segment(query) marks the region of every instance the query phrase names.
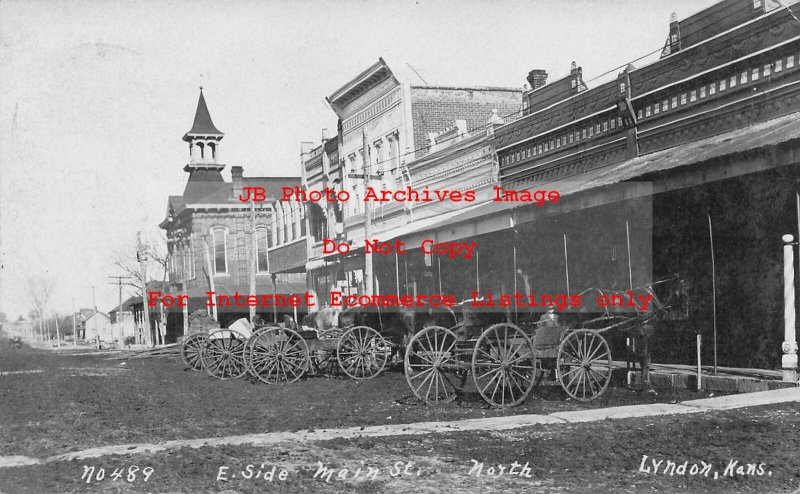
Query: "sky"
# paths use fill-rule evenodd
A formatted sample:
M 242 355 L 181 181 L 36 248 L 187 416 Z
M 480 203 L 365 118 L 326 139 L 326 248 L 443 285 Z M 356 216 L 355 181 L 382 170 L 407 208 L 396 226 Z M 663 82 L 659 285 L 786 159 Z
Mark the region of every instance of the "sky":
M 299 157 L 301 141 L 319 142 L 323 127 L 335 132 L 336 118 L 324 99 L 382 56 L 402 81 L 420 84 L 411 67 L 430 85 L 522 87 L 530 69 L 546 69 L 552 81 L 568 73 L 571 61 L 577 61 L 590 87 L 617 74 L 592 79 L 664 46 L 672 11 L 682 19 L 716 2 L 709 0 L 690 0 L 354 1 L 95 0 L 3 0 L 0 7 L 0 310 L 14 318 L 32 308 L 26 280 L 47 275 L 55 284 L 50 309 L 62 313 L 92 305 L 92 285 L 98 309 L 106 312 L 117 305 L 118 292 L 108 277 L 122 273 L 112 265 L 112 255 L 135 245 L 137 232 L 153 238 L 164 216 L 168 194 L 181 194 L 187 177 L 188 145 L 180 140 L 191 126 L 201 83 L 215 125 L 226 134 L 219 149 L 227 180 L 232 165 L 243 165 L 245 176 L 300 176 Z

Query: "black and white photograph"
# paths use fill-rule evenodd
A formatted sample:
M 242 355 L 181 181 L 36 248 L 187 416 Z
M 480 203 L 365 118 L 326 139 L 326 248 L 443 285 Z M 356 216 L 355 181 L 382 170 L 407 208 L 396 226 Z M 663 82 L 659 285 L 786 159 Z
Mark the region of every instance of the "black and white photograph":
M 800 493 L 800 385 L 796 331 L 800 269 L 800 5 L 799 0 L 0 0 L 0 494 L 123 493 L 719 493 Z

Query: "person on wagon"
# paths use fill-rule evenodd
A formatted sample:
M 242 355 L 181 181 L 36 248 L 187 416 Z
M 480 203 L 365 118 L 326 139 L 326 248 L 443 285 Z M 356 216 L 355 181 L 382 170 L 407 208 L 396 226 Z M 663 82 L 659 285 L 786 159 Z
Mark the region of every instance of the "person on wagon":
M 555 312 L 555 305 L 550 305 L 547 309 L 546 313 L 541 316 L 537 324 L 540 327 L 555 327 L 560 325 L 558 316 Z

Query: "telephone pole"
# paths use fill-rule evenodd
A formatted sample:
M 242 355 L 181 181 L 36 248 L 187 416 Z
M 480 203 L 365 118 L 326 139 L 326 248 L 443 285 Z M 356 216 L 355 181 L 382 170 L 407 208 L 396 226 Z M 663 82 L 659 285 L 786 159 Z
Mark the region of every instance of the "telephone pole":
M 120 340 L 124 343 L 124 330 L 122 326 L 123 319 L 122 304 L 122 280 L 131 280 L 132 278 L 128 276 L 110 276 L 111 279 L 116 280 L 116 284 L 118 285 L 118 291 L 119 295 L 118 298 L 119 302 L 117 316 L 117 323 L 119 328 L 120 334 Z
M 137 233 L 137 261 L 139 262 L 141 273 L 141 287 L 143 308 L 145 345 L 152 346 L 151 330 L 150 326 L 149 313 L 146 282 L 146 265 L 145 252 L 141 240 L 141 231 Z
M 254 297 L 256 296 L 256 280 L 257 266 L 258 244 L 256 234 L 255 200 L 251 198 L 250 206 L 251 240 L 250 273 L 250 295 Z M 249 314 L 250 322 L 253 323 L 256 312 L 256 306 L 249 304 Z
M 352 173 L 347 175 L 350 178 L 360 179 L 364 180 L 365 186 L 368 186 L 370 180 L 374 179 L 378 180 L 382 178 L 381 174 L 375 175 L 371 175 L 371 161 L 368 143 L 367 139 L 366 130 L 362 128 L 362 145 L 364 161 L 364 173 L 360 174 Z M 367 253 L 365 247 L 365 268 L 364 273 L 365 291 L 364 295 L 373 296 L 373 267 L 372 256 Z M 366 241 L 370 241 L 371 229 L 370 202 L 364 202 L 365 211 L 364 236 Z

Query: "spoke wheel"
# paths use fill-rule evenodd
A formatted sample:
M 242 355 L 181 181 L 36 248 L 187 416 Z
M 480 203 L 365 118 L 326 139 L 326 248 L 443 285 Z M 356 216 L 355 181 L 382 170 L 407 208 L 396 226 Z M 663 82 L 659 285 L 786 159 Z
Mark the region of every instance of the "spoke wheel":
M 346 375 L 354 379 L 370 379 L 381 373 L 385 367 L 391 354 L 391 345 L 375 330 L 366 326 L 357 326 L 344 331 L 337 344 L 337 359 L 340 367 Z
M 453 331 L 439 326 L 430 326 L 417 333 L 408 344 L 405 352 L 404 365 L 406 380 L 415 396 L 426 403 L 433 405 L 452 402 L 463 387 L 467 374 L 465 366 L 460 365 L 456 357 L 456 346 L 459 338 Z
M 568 333 L 560 344 L 557 359 L 557 373 L 560 384 L 570 397 L 580 401 L 591 401 L 600 396 L 607 388 L 611 380 L 612 372 L 612 361 L 610 349 L 604 337 L 595 331 L 586 329 L 580 329 Z
M 317 349 L 311 353 L 310 358 L 312 367 L 315 373 L 324 376 L 330 376 L 334 374 L 338 368 L 338 364 L 335 352 L 331 350 L 323 349 Z
M 479 392 L 485 401 L 496 407 L 505 408 L 520 404 L 527 398 L 534 385 L 536 376 L 536 360 L 531 340 L 522 330 L 513 324 L 502 323 L 491 326 L 480 335 L 473 350 L 472 363 L 473 378 Z
M 202 356 L 202 352 L 207 335 L 201 333 L 197 333 L 191 335 L 184 339 L 181 345 L 181 358 L 187 367 L 193 370 L 199 370 L 203 368 Z
M 245 350 L 247 338 L 243 333 L 230 329 L 220 329 L 209 334 L 202 347 L 201 358 L 203 367 L 210 375 L 222 379 L 231 379 L 240 377 L 248 371 L 245 358 Z
M 251 373 L 260 380 L 269 384 L 275 384 L 281 382 L 296 382 L 309 368 L 309 356 L 307 344 L 303 338 L 294 330 L 277 327 L 273 327 L 260 332 L 251 343 L 247 360 Z

